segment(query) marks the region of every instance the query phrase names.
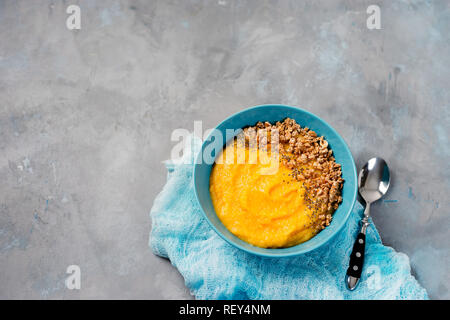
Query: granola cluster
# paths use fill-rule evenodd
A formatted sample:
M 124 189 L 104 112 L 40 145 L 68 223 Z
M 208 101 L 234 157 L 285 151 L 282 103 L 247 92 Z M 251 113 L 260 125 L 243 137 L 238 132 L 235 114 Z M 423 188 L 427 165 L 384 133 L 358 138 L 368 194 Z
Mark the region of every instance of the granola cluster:
M 323 229 L 331 223 L 332 215 L 342 201 L 341 192 L 343 185 L 342 173 L 340 164 L 336 163 L 332 150 L 328 148 L 328 143 L 323 137 L 319 137 L 315 132 L 306 127 L 302 128 L 294 119 L 287 118 L 282 122 L 277 122 L 273 125 L 268 122 L 263 123 L 259 122 L 253 127 L 248 127 L 244 129 L 245 138 L 247 142 L 257 141 L 259 148 L 265 148 L 273 141 L 279 141 L 279 151 L 282 163 L 293 171 L 290 173 L 291 178 L 301 182 L 306 191 L 305 198 L 308 208 L 312 210 L 313 218 L 319 222 L 311 227 L 319 231 Z

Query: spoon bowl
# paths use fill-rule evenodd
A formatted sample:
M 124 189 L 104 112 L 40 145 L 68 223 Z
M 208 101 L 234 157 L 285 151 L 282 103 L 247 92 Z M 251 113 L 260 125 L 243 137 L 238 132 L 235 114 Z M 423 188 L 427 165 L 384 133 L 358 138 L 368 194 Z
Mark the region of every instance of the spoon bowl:
M 371 203 L 380 199 L 387 191 L 389 187 L 390 183 L 390 174 L 389 169 L 385 161 L 382 158 L 376 157 L 369 160 L 363 167 L 359 173 L 358 178 L 358 182 L 359 192 L 362 197 L 367 203 Z

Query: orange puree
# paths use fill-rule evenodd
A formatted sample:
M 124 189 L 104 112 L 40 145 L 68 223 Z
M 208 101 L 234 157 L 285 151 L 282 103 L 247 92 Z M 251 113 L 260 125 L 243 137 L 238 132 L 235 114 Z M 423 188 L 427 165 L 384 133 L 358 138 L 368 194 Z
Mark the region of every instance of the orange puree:
M 266 248 L 289 247 L 307 241 L 319 232 L 310 226 L 315 224 L 318 215 L 313 213 L 306 204 L 304 198 L 305 191 L 302 182 L 291 178 L 290 174 L 292 171 L 282 164 L 281 160 L 277 158 L 279 166 L 259 163 L 253 164 L 245 163 L 239 165 L 236 161 L 227 165 L 226 161 L 214 165 L 210 178 L 210 192 L 213 205 L 218 216 L 222 222 L 234 235 L 247 242 L 256 246 Z M 238 146 L 235 142 L 235 150 L 242 151 L 247 160 L 258 150 L 242 146 Z M 236 160 L 240 152 L 234 152 L 235 161 Z

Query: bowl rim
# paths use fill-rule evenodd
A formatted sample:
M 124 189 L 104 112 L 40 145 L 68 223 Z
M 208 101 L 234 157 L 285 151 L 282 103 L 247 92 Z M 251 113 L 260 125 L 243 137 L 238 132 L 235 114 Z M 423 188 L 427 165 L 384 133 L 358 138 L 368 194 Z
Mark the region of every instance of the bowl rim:
M 202 141 L 199 153 L 195 158 L 193 173 L 194 193 L 204 218 L 205 218 L 210 226 L 220 237 L 233 246 L 239 249 L 254 255 L 271 258 L 281 258 L 301 255 L 312 251 L 324 245 L 334 238 L 342 229 L 347 222 L 355 205 L 357 197 L 357 174 L 355 162 L 352 154 L 346 142 L 334 128 L 320 117 L 308 111 L 301 108 L 288 105 L 278 104 L 262 104 L 243 109 L 229 116 L 214 127 L 216 128 L 233 118 L 245 112 L 255 109 L 271 107 L 280 107 L 298 110 L 318 119 L 328 127 L 338 138 L 346 150 L 350 155 L 352 173 L 355 178 L 355 186 L 349 208 L 344 218 L 336 228 L 335 232 L 331 234 L 329 238 L 322 242 L 308 248 L 292 252 L 282 253 L 270 253 L 271 248 L 263 248 L 269 251 L 266 253 L 253 251 L 237 243 L 233 242 L 220 232 L 210 220 L 203 208 L 200 202 L 197 189 L 197 177 L 196 173 L 197 167 L 203 162 L 199 162 L 199 159 L 202 155 L 205 143 L 211 138 L 212 132 Z M 274 251 L 281 248 L 273 249 Z

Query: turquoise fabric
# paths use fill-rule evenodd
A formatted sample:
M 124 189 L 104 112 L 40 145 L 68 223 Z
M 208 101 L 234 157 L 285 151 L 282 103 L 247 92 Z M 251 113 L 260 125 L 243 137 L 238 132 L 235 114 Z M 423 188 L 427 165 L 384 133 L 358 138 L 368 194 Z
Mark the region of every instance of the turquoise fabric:
M 383 245 L 376 229 L 372 224 L 367 230 L 365 263 L 361 283 L 355 291 L 351 292 L 345 288 L 344 280 L 349 258 L 354 240 L 359 231 L 359 221 L 363 212 L 361 204 L 357 203 L 344 229 L 325 245 L 309 253 L 289 258 L 268 258 L 252 255 L 236 248 L 226 242 L 213 231 L 203 216 L 197 203 L 192 178 L 194 153 L 186 149 L 184 157 L 179 163 L 166 162 L 168 173 L 166 185 L 155 200 L 151 210 L 152 228 L 150 239 L 150 245 L 154 253 L 164 258 L 168 258 L 184 277 L 186 285 L 197 299 L 428 299 L 427 293 L 411 274 L 409 259 L 406 255 Z

